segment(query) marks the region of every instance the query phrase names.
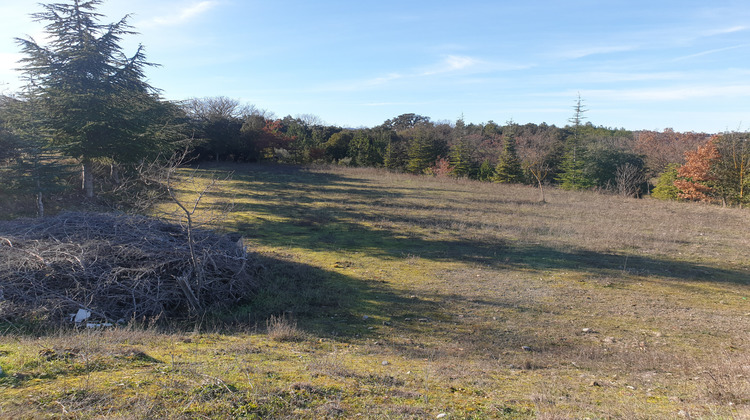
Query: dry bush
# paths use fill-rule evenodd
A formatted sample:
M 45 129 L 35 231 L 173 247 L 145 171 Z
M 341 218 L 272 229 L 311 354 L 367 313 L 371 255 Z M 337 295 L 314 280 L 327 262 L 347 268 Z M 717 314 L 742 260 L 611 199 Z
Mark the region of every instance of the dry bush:
M 249 300 L 254 292 L 258 267 L 240 244 L 225 236 L 202 230 L 193 231 L 193 245 L 203 275 L 195 276 L 186 233 L 182 227 L 158 219 L 136 216 L 89 213 L 64 213 L 55 217 L 43 219 L 22 219 L 0 223 L 0 317 L 9 320 L 26 320 L 60 322 L 80 308 L 89 309 L 95 318 L 106 320 L 124 320 L 148 318 L 184 318 L 205 309 L 223 307 Z
M 285 315 L 276 316 L 272 315 L 266 322 L 268 337 L 275 341 L 300 341 L 303 337 L 302 332 L 298 329 L 296 321 Z

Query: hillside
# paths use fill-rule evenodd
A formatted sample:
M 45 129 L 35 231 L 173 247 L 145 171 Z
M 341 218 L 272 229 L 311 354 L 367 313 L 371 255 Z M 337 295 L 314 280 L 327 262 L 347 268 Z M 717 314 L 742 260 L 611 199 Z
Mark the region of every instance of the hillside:
M 129 328 L 107 331 L 64 332 L 39 338 L 15 333 L 12 325 L 5 326 L 0 352 L 0 418 L 160 417 L 165 418 L 241 417 L 252 418 L 435 418 L 444 413 L 446 418 L 742 418 L 750 416 L 750 272 L 747 210 L 554 190 L 547 191 L 547 203 L 541 203 L 535 188 L 389 173 L 372 169 L 223 165 L 207 168 L 235 173 L 202 201 L 201 218 L 242 234 L 246 245 L 261 261 L 267 282 L 252 304 L 221 316 L 239 327 L 222 330 L 207 321 L 193 331 Z M 190 200 L 190 183 L 186 182 L 183 198 Z

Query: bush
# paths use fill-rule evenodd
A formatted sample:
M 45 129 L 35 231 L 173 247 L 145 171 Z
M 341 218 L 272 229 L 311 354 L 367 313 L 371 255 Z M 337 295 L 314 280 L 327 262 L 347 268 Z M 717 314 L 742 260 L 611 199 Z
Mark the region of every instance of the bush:
M 674 185 L 674 181 L 678 178 L 678 164 L 670 164 L 659 177 L 655 187 L 652 192 L 651 196 L 658 199 L 667 200 L 677 200 L 679 189 Z

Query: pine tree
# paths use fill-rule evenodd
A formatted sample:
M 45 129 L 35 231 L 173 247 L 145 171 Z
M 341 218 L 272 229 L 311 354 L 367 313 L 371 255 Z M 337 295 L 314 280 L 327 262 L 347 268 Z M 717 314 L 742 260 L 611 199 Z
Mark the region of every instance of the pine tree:
M 472 174 L 474 169 L 471 157 L 471 149 L 467 143 L 462 139 L 451 147 L 449 158 L 449 161 L 452 169 L 451 170 L 452 175 L 459 177 L 468 177 Z
M 118 22 L 110 24 L 100 24 L 96 9 L 102 0 L 73 0 L 69 3 L 42 4 L 44 11 L 32 15 L 34 20 L 48 22 L 45 28 L 50 42 L 44 47 L 31 38 L 17 40 L 25 56 L 22 60 L 25 75 L 32 93 L 38 97 L 45 115 L 44 124 L 50 134 L 51 142 L 67 155 L 75 158 L 82 164 L 84 189 L 87 197 L 93 197 L 92 163 L 99 161 L 122 163 L 134 162 L 159 151 L 164 144 L 163 139 L 154 132 L 155 118 L 163 122 L 171 109 L 159 100 L 156 90 L 145 81 L 144 69 L 152 64 L 146 61 L 142 45 L 132 56 L 126 56 L 119 45 L 122 35 L 134 34 L 127 22 L 127 16 Z
M 523 174 L 516 147 L 516 136 L 515 132 L 516 128 L 515 124 L 511 120 L 508 124 L 503 133 L 503 149 L 499 157 L 498 162 L 495 168 L 495 172 L 494 181 L 502 183 L 512 183 L 521 182 Z
M 23 95 L 22 99 L 12 99 L 3 108 L 3 119 L 7 121 L 8 125 L 16 140 L 14 147 L 14 158 L 7 168 L 10 178 L 6 184 L 6 190 L 17 192 L 23 195 L 33 194 L 36 204 L 38 217 L 44 217 L 46 196 L 64 189 L 63 178 L 69 174 L 69 166 L 62 161 L 59 151 L 47 144 L 43 127 L 37 99 L 27 91 Z
M 678 177 L 678 172 L 679 164 L 669 164 L 659 177 L 655 186 L 651 194 L 652 197 L 663 200 L 677 200 L 678 198 L 679 189 L 674 184 Z
M 434 134 L 430 131 L 423 127 L 417 127 L 414 138 L 410 140 L 408 151 L 407 171 L 416 174 L 420 174 L 433 165 L 438 157 L 435 143 Z
M 491 181 L 495 174 L 493 165 L 491 164 L 489 160 L 484 160 L 479 168 L 478 179 L 481 181 Z
M 567 138 L 565 146 L 565 153 L 560 168 L 561 172 L 557 179 L 562 189 L 571 190 L 581 190 L 588 189 L 594 186 L 594 182 L 587 172 L 587 152 L 582 140 L 582 123 L 585 118 L 583 114 L 587 111 L 579 94 L 574 108 L 574 115 L 569 121 L 572 125 L 572 134 Z

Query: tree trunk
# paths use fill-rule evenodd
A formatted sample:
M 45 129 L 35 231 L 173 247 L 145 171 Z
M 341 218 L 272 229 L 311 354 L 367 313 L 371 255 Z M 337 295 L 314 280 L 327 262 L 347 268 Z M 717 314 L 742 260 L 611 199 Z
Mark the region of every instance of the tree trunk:
M 82 189 L 84 190 L 86 198 L 94 198 L 93 186 L 93 182 L 92 163 L 89 161 L 84 161 L 82 164 Z
M 538 180 L 538 183 L 541 195 L 541 201 L 542 203 L 546 203 L 544 188 L 542 183 L 541 180 Z
M 37 205 L 38 217 L 43 219 L 44 215 L 44 211 L 43 194 L 40 190 L 37 193 Z

